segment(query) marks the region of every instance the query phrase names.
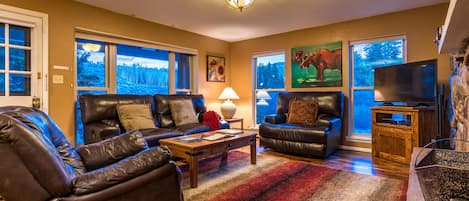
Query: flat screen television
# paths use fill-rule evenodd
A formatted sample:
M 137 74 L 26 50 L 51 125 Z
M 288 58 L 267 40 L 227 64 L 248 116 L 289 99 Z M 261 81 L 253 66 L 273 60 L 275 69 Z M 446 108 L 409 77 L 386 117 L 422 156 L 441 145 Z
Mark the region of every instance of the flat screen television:
M 429 105 L 433 105 L 436 96 L 437 74 L 437 59 L 429 60 L 409 63 L 377 68 L 374 69 L 374 101 L 382 101 L 386 103 L 397 102 L 403 102 L 409 105 L 416 105 L 420 104 Z

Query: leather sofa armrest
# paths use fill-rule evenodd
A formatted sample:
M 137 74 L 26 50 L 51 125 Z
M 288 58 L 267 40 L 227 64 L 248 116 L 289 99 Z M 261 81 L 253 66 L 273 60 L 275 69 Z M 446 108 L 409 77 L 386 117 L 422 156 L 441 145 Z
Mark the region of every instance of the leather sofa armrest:
M 85 144 L 88 144 L 98 142 L 108 138 L 113 137 L 118 135 L 122 132 L 121 131 L 117 122 L 116 121 L 108 120 L 102 120 L 102 121 L 90 123 L 90 124 L 85 125 L 84 130 L 84 138 Z
M 87 170 L 90 171 L 107 165 L 115 162 L 123 158 L 128 156 L 133 155 L 148 147 L 142 134 L 137 130 L 133 130 L 118 136 L 101 141 L 96 143 L 85 145 L 80 145 L 77 149 Z
M 286 121 L 286 116 L 282 114 L 275 114 L 271 115 L 268 115 L 264 117 L 264 121 L 268 123 L 276 124 L 285 123 Z
M 220 129 L 230 129 L 230 125 L 227 121 L 223 120 L 220 120 L 220 125 L 221 123 Z
M 170 163 L 171 154 L 167 148 L 163 147 L 153 147 L 145 149 L 137 154 L 123 159 L 111 165 L 77 176 L 73 182 L 73 190 L 76 195 L 80 195 L 95 192 L 136 177 L 163 166 L 166 164 Z
M 327 127 L 331 129 L 341 129 L 342 125 L 342 121 L 341 118 L 332 116 L 324 115 L 320 115 L 317 120 L 316 125 L 317 126 L 322 126 Z

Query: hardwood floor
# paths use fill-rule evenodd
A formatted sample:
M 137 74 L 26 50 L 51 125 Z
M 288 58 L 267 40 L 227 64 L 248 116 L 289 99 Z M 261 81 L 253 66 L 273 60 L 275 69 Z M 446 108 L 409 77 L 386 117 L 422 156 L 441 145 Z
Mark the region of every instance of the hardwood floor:
M 409 165 L 381 159 L 373 158 L 370 153 L 352 151 L 340 150 L 330 156 L 326 159 L 305 157 L 279 153 L 272 150 L 260 147 L 258 142 L 257 154 L 262 155 L 266 155 L 285 158 L 292 160 L 299 161 L 315 165 L 325 166 L 336 169 L 364 174 L 379 176 L 389 177 L 398 179 L 407 180 L 409 173 Z M 244 147 L 239 150 L 249 152 L 249 147 Z

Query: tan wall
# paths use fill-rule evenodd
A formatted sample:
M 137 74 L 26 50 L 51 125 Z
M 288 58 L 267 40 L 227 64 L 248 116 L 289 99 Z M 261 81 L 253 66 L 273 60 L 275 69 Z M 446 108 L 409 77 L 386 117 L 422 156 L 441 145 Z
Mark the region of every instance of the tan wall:
M 242 99 L 235 101 L 238 107 L 238 111 L 236 115 L 244 117 L 248 126 L 252 121 L 252 67 L 251 60 L 254 53 L 265 52 L 279 50 L 284 50 L 286 54 L 286 86 L 288 91 L 343 91 L 348 102 L 349 86 L 349 71 L 348 42 L 358 40 L 398 34 L 404 34 L 407 38 L 407 61 L 409 62 L 434 58 L 438 58 L 438 80 L 441 82 L 447 82 L 449 75 L 449 59 L 448 55 L 439 56 L 437 52 L 437 47 L 433 42 L 436 28 L 444 23 L 444 19 L 447 11 L 448 4 L 442 4 L 438 5 L 389 14 L 377 16 L 319 27 L 306 29 L 249 40 L 240 42 L 232 43 L 231 48 L 231 61 L 232 71 L 237 73 L 230 74 L 232 81 L 231 85 Z M 290 54 L 291 48 L 301 46 L 327 43 L 337 41 L 343 41 L 343 66 L 342 70 L 343 80 L 343 86 L 339 87 L 296 89 L 292 89 L 290 79 L 291 69 Z M 368 144 L 349 142 L 347 140 L 346 145 L 356 145 L 369 147 Z M 346 119 L 344 126 L 348 127 Z M 345 133 L 349 130 L 344 129 Z
M 214 39 L 185 31 L 119 14 L 86 5 L 70 0 L 0 0 L 0 4 L 8 5 L 40 12 L 48 14 L 49 20 L 49 73 L 51 78 L 53 74 L 60 74 L 64 75 L 64 84 L 50 84 L 49 99 L 49 112 L 52 117 L 64 131 L 69 139 L 74 143 L 74 88 L 70 86 L 75 84 L 74 76 L 76 71 L 53 70 L 52 66 L 56 65 L 67 66 L 75 70 L 74 57 L 74 40 L 75 28 L 79 27 L 136 38 L 190 48 L 197 49 L 199 56 L 199 71 L 198 75 L 200 92 L 205 96 L 209 105 L 214 105 L 210 102 L 218 102 L 217 98 L 221 91 L 230 82 L 222 83 L 207 83 L 205 78 L 206 72 L 206 54 L 224 55 L 229 63 L 229 43 L 224 41 Z M 227 71 L 229 74 L 229 65 Z
M 68 0 L 0 0 L 0 4 L 4 4 L 45 13 L 49 15 L 49 68 L 50 78 L 54 74 L 60 74 L 64 75 L 65 84 L 49 84 L 50 114 L 64 131 L 70 140 L 74 142 L 74 88 L 70 86 L 75 83 L 74 76 L 76 71 L 69 71 L 53 70 L 52 65 L 70 66 L 74 70 L 74 28 L 79 27 L 141 39 L 196 49 L 199 51 L 199 70 L 198 74 L 199 92 L 205 96 L 208 109 L 218 111 L 221 101 L 217 99 L 223 88 L 231 85 L 242 98 L 235 101 L 238 107 L 237 115 L 245 118 L 245 125 L 250 126 L 252 119 L 252 71 L 251 60 L 254 53 L 283 50 L 287 53 L 286 72 L 287 90 L 294 91 L 290 87 L 290 48 L 300 46 L 318 44 L 341 40 L 343 41 L 343 87 L 335 88 L 293 89 L 297 91 L 313 91 L 342 90 L 348 97 L 348 41 L 397 34 L 406 34 L 408 41 L 408 61 L 414 61 L 439 57 L 439 81 L 447 81 L 449 74 L 449 59 L 447 55 L 438 56 L 436 47 L 432 42 L 436 27 L 444 23 L 444 18 L 447 8 L 447 4 L 428 7 L 335 24 L 274 35 L 246 41 L 231 43 L 207 37 L 158 24 L 115 13 Z M 227 83 L 206 82 L 206 54 L 219 55 L 225 55 L 227 64 Z

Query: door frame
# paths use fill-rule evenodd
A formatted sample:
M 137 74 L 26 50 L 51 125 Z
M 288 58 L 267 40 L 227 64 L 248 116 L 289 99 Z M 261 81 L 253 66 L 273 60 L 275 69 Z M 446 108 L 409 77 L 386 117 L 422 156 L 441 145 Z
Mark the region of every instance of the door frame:
M 20 25 L 25 24 L 34 25 L 34 31 L 32 36 L 35 44 L 40 47 L 35 50 L 36 53 L 32 54 L 32 59 L 38 59 L 41 61 L 36 62 L 38 65 L 36 70 L 41 71 L 41 79 L 38 79 L 38 93 L 41 93 L 41 110 L 48 113 L 49 109 L 48 78 L 49 80 L 48 71 L 48 64 L 49 66 L 48 57 L 48 14 L 43 13 L 11 6 L 0 4 L 0 18 L 4 21 L 12 24 L 16 24 Z M 37 79 L 38 74 L 31 76 Z

